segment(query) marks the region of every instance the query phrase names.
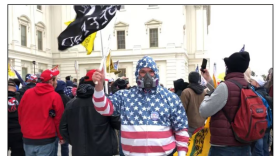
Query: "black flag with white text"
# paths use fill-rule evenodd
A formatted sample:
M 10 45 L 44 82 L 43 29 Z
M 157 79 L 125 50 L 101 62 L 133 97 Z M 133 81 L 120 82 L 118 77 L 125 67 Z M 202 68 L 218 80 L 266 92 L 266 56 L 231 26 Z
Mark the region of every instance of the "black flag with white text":
M 77 15 L 75 20 L 58 36 L 58 49 L 61 50 L 65 50 L 68 48 L 72 47 L 81 43 L 85 40 L 87 36 L 91 35 L 92 33 L 96 32 L 105 28 L 115 15 L 117 10 L 119 10 L 121 6 L 119 5 L 81 5 L 79 6 L 74 6 L 74 9 Z

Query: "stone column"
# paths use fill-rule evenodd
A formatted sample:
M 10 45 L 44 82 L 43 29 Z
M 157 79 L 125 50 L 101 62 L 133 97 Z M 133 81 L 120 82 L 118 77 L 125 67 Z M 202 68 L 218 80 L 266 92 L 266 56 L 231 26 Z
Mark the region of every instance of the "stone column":
M 176 68 L 177 65 L 175 64 L 177 64 L 176 59 L 168 59 L 166 65 L 166 84 L 167 86 L 165 87 L 169 88 L 172 87 L 172 88 L 174 87 L 173 82 L 175 80 L 176 80 L 177 69 Z

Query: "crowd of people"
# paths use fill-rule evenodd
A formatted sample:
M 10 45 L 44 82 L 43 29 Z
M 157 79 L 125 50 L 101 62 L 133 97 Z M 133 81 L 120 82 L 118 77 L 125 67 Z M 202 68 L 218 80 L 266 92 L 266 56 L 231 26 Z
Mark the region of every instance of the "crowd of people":
M 253 77 L 249 68 L 250 58 L 249 52 L 237 52 L 224 59 L 226 70 L 226 75 L 223 81 L 216 88 L 208 70 L 203 68 L 201 74 L 194 71 L 189 73 L 188 82 L 180 79 L 174 81 L 174 88 L 170 89 L 165 88 L 160 82 L 159 72 L 153 57 L 145 56 L 137 62 L 135 76 L 136 86 L 130 86 L 127 78 L 109 79 L 108 94 L 104 92 L 105 77 L 103 72 L 97 69 L 91 70 L 77 82 L 77 78 L 73 80 L 68 75 L 64 80 L 58 80 L 59 69 L 42 71 L 41 75 L 27 74 L 25 78 L 25 85 L 20 88 L 20 82 L 16 79 L 8 79 L 8 148 L 11 152 L 11 156 L 57 156 L 60 143 L 62 156 L 69 156 L 69 145 L 72 145 L 72 156 L 110 156 L 114 155 L 127 156 L 172 156 L 177 152 L 178 156 L 186 156 L 188 150 L 188 142 L 198 129 L 204 126 L 207 118 L 211 116 L 210 129 L 211 134 L 209 156 L 225 156 L 229 155 L 236 156 L 269 156 L 273 149 L 271 132 L 272 126 L 266 128 L 262 138 L 246 143 L 238 141 L 229 121 L 233 121 L 239 109 L 242 91 L 233 81 L 244 87 L 251 86 L 258 96 L 267 101 L 271 110 L 273 110 L 273 68 L 270 69 L 266 80 L 259 76 Z M 201 76 L 207 81 L 206 87 L 200 84 Z

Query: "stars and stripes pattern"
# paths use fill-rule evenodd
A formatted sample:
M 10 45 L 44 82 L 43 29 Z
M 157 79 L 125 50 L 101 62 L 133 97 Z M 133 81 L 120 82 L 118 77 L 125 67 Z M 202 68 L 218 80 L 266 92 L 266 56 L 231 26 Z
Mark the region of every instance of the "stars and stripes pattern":
M 72 87 L 70 86 L 68 86 L 64 88 L 64 95 L 65 93 L 68 97 L 73 98 L 74 97 L 72 91 Z
M 103 90 L 99 92 L 95 91 L 93 97 L 94 108 L 101 114 L 105 116 L 116 115 L 121 117 L 121 144 L 125 155 L 148 156 L 161 156 L 170 154 L 176 147 L 179 152 L 185 155 L 188 149 L 189 136 L 187 132 L 188 124 L 188 120 L 183 106 L 179 97 L 175 94 L 160 86 L 157 86 L 149 92 L 145 92 L 141 89 L 137 87 L 134 87 L 129 90 L 121 90 L 110 96 L 106 97 Z M 138 62 L 136 74 L 143 65 L 147 64 L 147 67 L 152 68 L 155 62 L 149 62 L 150 58 L 144 57 L 147 60 L 142 60 Z M 156 65 L 153 71 L 157 72 Z

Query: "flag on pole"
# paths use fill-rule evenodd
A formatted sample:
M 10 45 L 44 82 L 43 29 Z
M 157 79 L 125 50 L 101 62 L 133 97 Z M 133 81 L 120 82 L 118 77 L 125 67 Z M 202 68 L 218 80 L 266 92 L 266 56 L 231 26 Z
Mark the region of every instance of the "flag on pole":
M 242 48 L 239 52 L 244 52 L 245 50 L 245 43 Z
M 115 15 L 117 10 L 120 10 L 120 5 L 78 5 L 80 6 L 74 5 L 74 9 L 77 15 L 75 20 L 58 36 L 58 49 L 61 50 L 66 50 L 66 49 L 82 43 L 89 35 L 105 28 Z
M 113 64 L 112 61 L 110 54 L 110 51 L 107 57 L 106 63 L 106 67 L 107 73 L 113 73 L 118 74 L 122 71 L 118 71 L 115 69 Z
M 90 55 L 93 50 L 94 45 L 94 41 L 96 37 L 96 33 L 98 33 L 96 32 L 94 33 L 93 33 L 87 37 L 86 38 L 81 44 L 84 46 L 87 51 L 87 55 Z M 67 26 L 71 24 L 73 21 L 68 21 L 70 22 L 65 22 L 65 23 Z
M 23 87 L 24 86 L 26 85 L 19 73 L 11 66 L 12 69 L 15 73 L 19 80 Z
M 216 63 L 214 63 L 213 72 L 213 78 L 214 88 L 218 87 L 217 86 L 216 72 Z
M 199 77 L 201 77 L 201 81 L 200 82 L 202 86 L 206 86 L 206 84 L 207 84 L 205 79 L 201 76 Z M 196 72 L 199 73 L 199 68 L 197 64 Z
M 11 69 L 9 62 L 8 65 L 8 75 L 12 77 L 16 76 L 15 75 L 14 71 L 12 70 Z

